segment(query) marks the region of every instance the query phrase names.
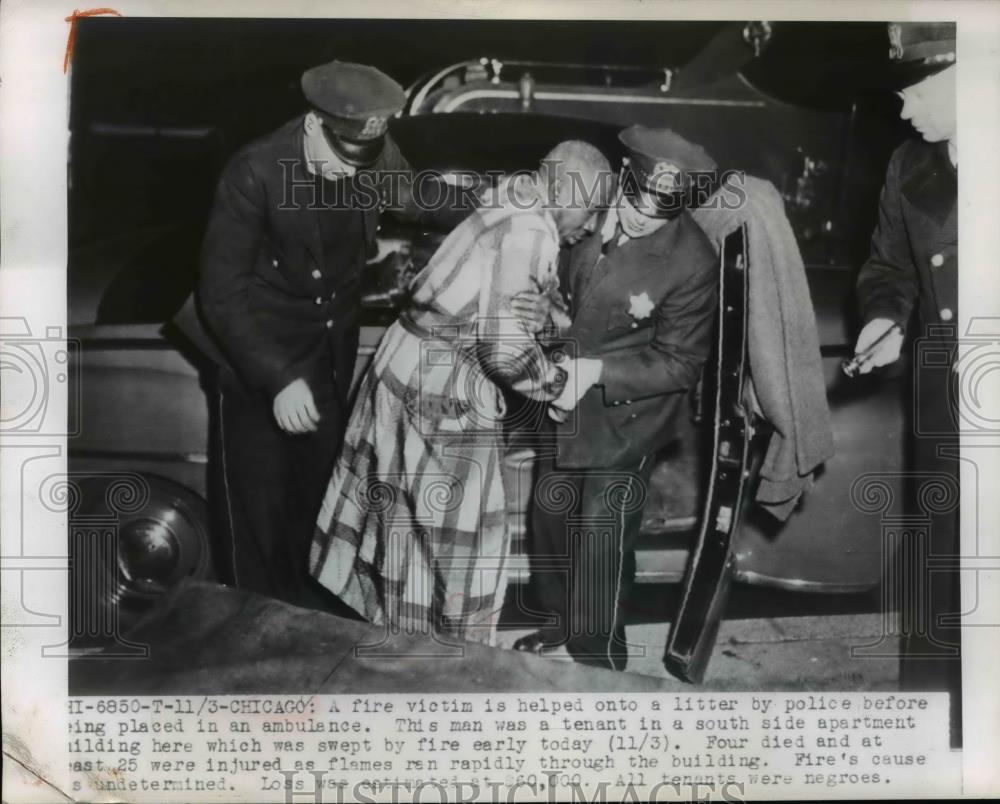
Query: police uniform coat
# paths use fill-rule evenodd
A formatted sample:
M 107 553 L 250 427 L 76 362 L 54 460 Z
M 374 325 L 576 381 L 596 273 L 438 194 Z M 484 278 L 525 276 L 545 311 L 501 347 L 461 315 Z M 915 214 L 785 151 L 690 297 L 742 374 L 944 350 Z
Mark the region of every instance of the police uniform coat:
M 298 118 L 235 153 L 221 177 L 202 249 L 199 299 L 205 321 L 218 340 L 227 361 L 218 372 L 211 476 L 213 509 L 219 520 L 213 529 L 216 569 L 224 582 L 304 606 L 329 609 L 333 605 L 308 576 L 307 556 L 316 517 L 346 426 L 348 395 L 358 347 L 361 273 L 375 235 L 382 198 L 370 191 L 351 211 L 337 196 L 326 198 L 330 186 L 345 187 L 344 180 L 331 182 L 311 174 L 305 161 L 303 118 Z M 291 382 L 301 378 L 308 383 L 321 419 L 316 431 L 292 435 L 277 428 L 272 409 L 274 396 Z M 389 137 L 372 171 L 407 170 L 407 164 Z
M 339 391 L 345 396 L 351 379 L 356 350 L 361 273 L 378 224 L 380 205 L 373 193 L 362 214 L 363 238 L 347 251 L 338 250 L 338 256 L 348 258 L 335 265 L 323 252 L 320 229 L 322 210 L 316 190 L 316 179 L 306 166 L 303 141 L 303 122 L 301 116 L 240 150 L 229 162 L 220 180 L 201 254 L 200 301 L 205 318 L 244 382 L 252 388 L 263 388 L 271 398 L 299 376 L 318 382 L 331 368 L 338 377 Z M 405 171 L 409 166 L 389 136 L 372 172 Z M 335 357 L 333 367 L 325 359 L 332 353 Z
M 648 236 L 627 241 L 602 257 L 600 236 L 590 236 L 568 252 L 560 282 L 569 294 L 572 323 L 566 337 L 579 356 L 603 359 L 600 385 L 589 389 L 557 434 L 559 467 L 614 467 L 635 464 L 670 441 L 675 431 L 675 419 L 688 391 L 694 387 L 710 351 L 712 326 L 717 305 L 718 258 L 707 236 L 686 211 Z
M 857 287 L 864 323 L 883 316 L 905 327 L 915 305 L 919 304 L 920 319 L 924 325 L 957 324 L 958 280 L 957 173 L 948 156 L 946 143 L 928 143 L 922 140 L 910 140 L 899 147 L 891 157 L 879 207 L 879 223 L 872 239 L 871 255 L 860 271 Z
M 565 344 L 567 352 L 604 361 L 600 384 L 588 390 L 565 422 L 557 426 L 552 443 L 539 451 L 531 516 L 531 588 L 537 607 L 553 616 L 554 625 L 546 628 L 548 642 L 564 642 L 575 661 L 622 670 L 627 661 L 622 610 L 635 578 L 634 548 L 640 529 L 653 453 L 671 441 L 689 389 L 694 387 L 709 353 L 717 299 L 717 257 L 709 239 L 686 211 L 651 234 L 610 248 L 604 257 L 600 235 L 591 235 L 563 255 L 559 282 L 567 296 L 572 319 Z M 572 521 L 588 523 L 581 528 L 570 525 Z

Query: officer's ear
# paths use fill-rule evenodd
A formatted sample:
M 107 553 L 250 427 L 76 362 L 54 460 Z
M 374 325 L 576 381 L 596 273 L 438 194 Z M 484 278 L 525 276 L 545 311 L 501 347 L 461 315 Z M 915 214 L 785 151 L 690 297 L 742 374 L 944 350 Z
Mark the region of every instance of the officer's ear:
M 318 130 L 319 126 L 321 126 L 321 122 L 315 111 L 310 109 L 305 115 L 304 122 L 305 129 L 307 133 L 312 134 Z

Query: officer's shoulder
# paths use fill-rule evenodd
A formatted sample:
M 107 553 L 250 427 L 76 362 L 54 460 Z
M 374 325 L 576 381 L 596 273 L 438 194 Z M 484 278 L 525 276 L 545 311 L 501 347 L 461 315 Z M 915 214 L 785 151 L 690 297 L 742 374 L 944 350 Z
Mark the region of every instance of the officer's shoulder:
M 906 174 L 918 169 L 933 158 L 935 145 L 927 142 L 920 138 L 909 138 L 895 148 L 890 158 L 888 173 L 900 175 Z
M 289 150 L 288 145 L 292 140 L 292 136 L 301 121 L 301 116 L 287 122 L 278 128 L 266 134 L 259 136 L 240 147 L 229 159 L 227 165 L 227 172 L 238 170 L 245 171 L 251 169 L 253 165 L 272 162 L 276 159 L 293 157 L 295 153 L 284 153 Z
M 685 210 L 679 217 L 679 238 L 690 252 L 690 256 L 694 257 L 695 267 L 714 266 L 717 260 L 717 253 L 709 237 L 696 221 L 689 211 Z

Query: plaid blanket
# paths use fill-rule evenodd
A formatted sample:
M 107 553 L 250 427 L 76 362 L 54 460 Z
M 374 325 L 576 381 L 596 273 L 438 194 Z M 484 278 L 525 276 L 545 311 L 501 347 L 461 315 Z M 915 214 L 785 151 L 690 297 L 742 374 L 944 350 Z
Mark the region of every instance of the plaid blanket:
M 323 502 L 311 551 L 310 566 L 315 578 L 372 622 L 408 632 L 442 634 L 492 644 L 506 588 L 508 544 L 501 465 L 504 406 L 501 385 L 535 399 L 552 400 L 561 392 L 561 372 L 549 362 L 537 341 L 510 312 L 510 298 L 522 289 L 554 283 L 559 236 L 551 217 L 542 210 L 496 206 L 479 210 L 453 231 L 411 286 L 412 306 L 388 329 L 362 382 L 345 436 L 345 444 Z

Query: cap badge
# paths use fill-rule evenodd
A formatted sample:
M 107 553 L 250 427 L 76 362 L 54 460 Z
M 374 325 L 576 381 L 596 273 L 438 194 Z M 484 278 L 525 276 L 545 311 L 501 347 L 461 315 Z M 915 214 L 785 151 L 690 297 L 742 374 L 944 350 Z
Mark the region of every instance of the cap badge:
M 889 58 L 893 60 L 901 60 L 903 56 L 904 50 L 902 42 L 902 30 L 900 25 L 896 23 L 890 23 L 888 26 L 888 34 L 890 43 Z
M 360 138 L 373 138 L 384 134 L 386 127 L 386 117 L 382 116 L 374 115 L 367 118 L 363 129 L 360 134 Z

